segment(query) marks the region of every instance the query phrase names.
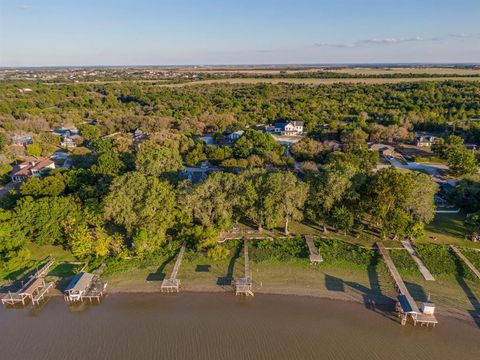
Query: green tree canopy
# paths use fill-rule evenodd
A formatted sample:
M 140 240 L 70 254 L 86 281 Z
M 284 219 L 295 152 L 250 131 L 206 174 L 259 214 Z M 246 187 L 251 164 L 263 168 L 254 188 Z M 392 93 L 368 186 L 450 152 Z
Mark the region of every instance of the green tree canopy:
M 146 175 L 155 176 L 159 176 L 163 174 L 176 172 L 183 167 L 181 155 L 176 147 L 166 146 L 160 145 L 152 141 L 145 141 L 140 144 L 138 152 L 136 156 L 136 162 L 137 170 Z
M 152 251 L 158 248 L 166 239 L 166 232 L 173 224 L 174 219 L 176 215 L 176 198 L 174 190 L 168 182 L 162 181 L 155 177 L 145 175 L 139 172 L 130 172 L 114 179 L 110 187 L 110 191 L 104 200 L 104 214 L 106 219 L 125 228 L 128 235 L 134 238 L 137 252 Z M 139 236 L 142 237 L 141 242 L 137 241 Z
M 243 135 L 236 141 L 233 147 L 234 155 L 239 158 L 246 158 L 251 155 L 257 155 L 262 156 L 269 152 L 274 152 L 280 155 L 282 155 L 284 151 L 284 147 L 275 141 L 275 140 L 270 134 L 250 129 L 247 129 Z

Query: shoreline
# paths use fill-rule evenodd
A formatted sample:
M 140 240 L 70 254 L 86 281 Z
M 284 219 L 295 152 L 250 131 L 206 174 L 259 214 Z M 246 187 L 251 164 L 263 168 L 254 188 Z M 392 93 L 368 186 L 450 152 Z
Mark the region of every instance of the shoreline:
M 339 301 L 364 305 L 364 309 L 368 311 L 390 313 L 394 315 L 394 307 L 395 301 L 393 298 L 380 294 L 371 296 L 371 302 L 367 303 L 365 299 L 353 296 L 347 293 L 341 293 L 334 291 L 324 290 L 320 292 L 310 291 L 307 289 L 300 291 L 296 288 L 291 290 L 285 289 L 266 290 L 256 289 L 254 293 L 261 295 L 289 297 L 299 297 L 333 301 Z M 246 298 L 235 296 L 233 289 L 226 288 L 219 285 L 216 287 L 189 286 L 183 289 L 178 293 L 162 293 L 159 286 L 155 288 L 142 287 L 137 285 L 136 287 L 130 290 L 121 289 L 114 287 L 107 287 L 104 297 L 122 295 L 139 295 L 146 294 L 151 295 L 156 294 L 160 296 L 177 296 L 182 293 L 189 294 L 222 294 L 230 296 L 233 298 Z M 477 325 L 475 319 L 467 311 L 451 308 L 441 308 L 436 308 L 436 314 L 442 316 L 452 318 L 473 325 Z M 60 290 L 54 289 L 47 297 L 60 297 L 64 295 Z M 377 304 L 381 307 L 390 306 L 392 311 L 383 309 L 381 310 L 376 308 Z M 148 282 L 145 284 L 151 284 L 156 282 Z M 480 313 L 478 317 L 480 320 Z

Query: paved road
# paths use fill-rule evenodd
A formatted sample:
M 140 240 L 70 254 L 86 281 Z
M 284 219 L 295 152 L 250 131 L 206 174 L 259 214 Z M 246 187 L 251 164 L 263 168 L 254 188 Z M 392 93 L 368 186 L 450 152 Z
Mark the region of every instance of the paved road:
M 11 182 L 7 184 L 0 189 L 0 196 L 2 196 L 4 195 L 11 189 L 15 186 L 15 183 Z

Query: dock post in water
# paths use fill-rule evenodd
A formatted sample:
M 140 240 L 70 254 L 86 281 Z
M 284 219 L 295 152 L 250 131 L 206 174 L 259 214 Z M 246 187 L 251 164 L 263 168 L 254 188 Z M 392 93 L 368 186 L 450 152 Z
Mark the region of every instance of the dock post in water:
M 480 272 L 466 257 L 456 246 L 452 245 L 450 245 L 451 248 L 455 253 L 468 267 L 480 280 Z
M 305 235 L 304 237 L 308 247 L 309 251 L 309 259 L 312 265 L 313 264 L 323 262 L 323 258 L 322 257 L 318 252 L 313 240 L 313 236 Z
M 165 278 L 162 283 L 161 288 L 161 292 L 179 292 L 180 282 L 180 280 L 176 278 L 181 264 L 186 247 L 186 242 L 183 242 L 182 246 L 178 255 L 173 269 L 170 278 Z
M 245 272 L 243 278 L 237 278 L 235 282 L 235 289 L 236 295 L 254 296 L 254 295 L 251 289 L 252 284 L 251 281 L 249 266 L 248 240 L 244 238 L 244 252 Z
M 397 292 L 397 297 L 398 301 L 396 305 L 397 312 L 401 318 L 401 324 L 405 325 L 409 316 L 411 317 L 415 325 L 417 324 L 429 326 L 430 324 L 434 327 L 438 322 L 434 314 L 435 305 L 429 302 L 427 302 L 422 304 L 422 309 L 420 310 L 417 304 L 409 292 L 395 265 L 383 243 L 377 242 L 376 244 L 379 251 L 382 256 L 389 271 L 394 281 L 395 288 Z

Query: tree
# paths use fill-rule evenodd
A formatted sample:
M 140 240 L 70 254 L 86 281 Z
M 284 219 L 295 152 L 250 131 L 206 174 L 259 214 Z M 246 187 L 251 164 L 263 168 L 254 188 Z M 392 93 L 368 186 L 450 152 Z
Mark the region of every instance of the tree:
M 9 174 L 12 170 L 13 168 L 10 164 L 6 163 L 0 163 L 0 185 L 4 185 L 10 182 L 10 178 Z
M 271 151 L 276 153 L 282 155 L 284 151 L 284 147 L 275 141 L 275 140 L 270 134 L 250 129 L 247 129 L 243 135 L 236 141 L 233 147 L 234 155 L 239 158 L 246 158 L 251 155 L 257 155 L 262 156 Z
M 418 223 L 428 223 L 433 219 L 435 211 L 434 196 L 438 187 L 434 181 L 428 176 L 424 174 L 411 172 L 403 172 L 393 168 L 387 168 L 379 171 L 370 179 L 366 187 L 366 191 L 364 195 L 364 208 L 370 216 L 372 223 L 378 227 L 384 236 L 391 234 L 397 236 L 401 236 L 409 233 L 418 228 Z
M 464 140 L 460 137 L 456 135 L 451 135 L 444 139 L 439 137 L 438 142 L 432 145 L 432 150 L 437 156 L 441 158 L 448 159 L 452 154 L 452 153 L 461 148 L 463 148 Z
M 42 148 L 40 144 L 36 143 L 31 143 L 33 144 L 28 144 L 26 147 L 26 151 L 27 155 L 32 156 L 38 157 L 42 155 Z
M 473 153 L 469 150 L 463 147 L 461 147 L 452 151 L 449 155 L 448 160 L 450 171 L 452 175 L 456 176 L 471 175 L 477 173 L 478 169 L 478 163 Z
M 350 131 L 346 131 L 342 132 L 341 136 L 341 140 L 343 147 L 344 152 L 355 152 L 359 150 L 366 149 L 367 145 L 368 134 L 367 134 L 360 128 L 356 128 Z
M 101 131 L 97 126 L 89 124 L 80 124 L 79 126 L 78 124 L 78 129 L 85 140 L 90 141 L 88 142 L 98 139 L 101 135 Z
M 436 155 L 442 158 L 447 159 L 451 173 L 455 176 L 470 175 L 476 173 L 478 164 L 473 152 L 467 150 L 464 146 L 464 141 L 461 137 L 454 135 L 450 135 L 445 140 L 441 139 L 436 145 L 435 143 L 432 149 Z
M 331 216 L 333 221 L 337 228 L 342 230 L 346 233 L 350 230 L 351 230 L 354 224 L 354 215 L 346 206 L 342 205 L 342 206 L 335 207 L 332 211 Z
M 329 162 L 319 170 L 319 173 L 310 173 L 307 179 L 310 185 L 310 191 L 307 205 L 308 209 L 307 213 L 310 219 L 317 221 L 321 220 L 326 221 L 330 216 L 330 212 L 336 207 L 356 196 L 354 185 L 354 178 L 359 172 L 358 165 L 353 162 L 349 161 L 347 157 L 341 156 L 329 158 Z
M 159 145 L 151 141 L 145 141 L 139 145 L 139 149 L 136 158 L 136 162 L 137 170 L 146 175 L 155 176 L 159 176 L 166 173 L 172 173 L 176 172 L 183 167 L 182 163 L 182 159 L 177 148 Z
M 4 133 L 0 133 L 0 152 L 3 151 L 8 144 L 8 142 L 7 138 Z
M 68 244 L 71 250 L 73 255 L 78 258 L 84 258 L 92 254 L 94 250 L 95 242 L 93 236 L 86 223 L 81 223 L 80 225 L 76 226 L 68 232 Z
M 324 149 L 322 143 L 319 142 L 310 138 L 306 137 L 292 146 L 291 145 L 290 151 L 294 156 L 296 160 L 301 161 L 318 161 L 320 155 Z
M 35 200 L 31 197 L 27 196 L 20 199 L 14 210 L 14 218 L 20 233 L 25 237 L 40 245 L 53 244 L 63 244 L 65 240 L 64 225 L 67 221 L 74 221 L 81 216 L 79 206 L 73 197 L 45 197 Z
M 155 177 L 145 175 L 139 172 L 130 172 L 114 179 L 110 187 L 110 191 L 106 196 L 103 202 L 103 206 L 105 219 L 110 221 L 125 228 L 127 235 L 134 239 L 134 243 L 139 244 L 135 240 L 137 236 L 142 236 L 141 246 L 136 247 L 137 252 L 141 253 L 155 251 L 166 239 L 166 232 L 173 224 L 174 219 L 176 215 L 176 199 L 174 190 L 168 182 L 162 181 Z
M 93 165 L 91 169 L 93 174 L 103 175 L 108 176 L 116 176 L 122 173 L 125 169 L 125 164 L 120 157 L 118 153 L 111 149 L 101 154 L 97 159 L 97 163 Z
M 185 162 L 187 166 L 196 166 L 203 161 L 207 159 L 207 157 L 204 151 L 204 146 L 203 142 L 198 142 L 188 153 L 185 158 Z
M 241 181 L 240 176 L 228 173 L 212 173 L 206 180 L 195 187 L 192 192 L 186 195 L 183 200 L 186 208 L 190 212 L 195 222 L 204 226 L 213 226 L 222 229 L 224 229 L 231 225 L 235 209 L 238 205 L 240 200 L 240 195 L 239 188 Z
M 273 220 L 279 217 L 284 220 L 284 226 L 285 234 L 289 234 L 289 224 L 291 220 L 301 220 L 303 217 L 303 209 L 308 193 L 308 185 L 297 179 L 291 172 L 280 172 L 276 173 L 271 173 L 266 175 L 264 191 L 260 196 L 264 197 L 263 206 L 267 213 L 267 217 Z
M 64 192 L 65 188 L 65 182 L 61 174 L 55 174 L 57 175 L 47 177 L 40 179 L 35 177 L 31 177 L 26 180 L 22 183 L 20 187 L 20 191 L 23 196 L 32 196 L 36 197 L 45 196 L 59 196 Z

